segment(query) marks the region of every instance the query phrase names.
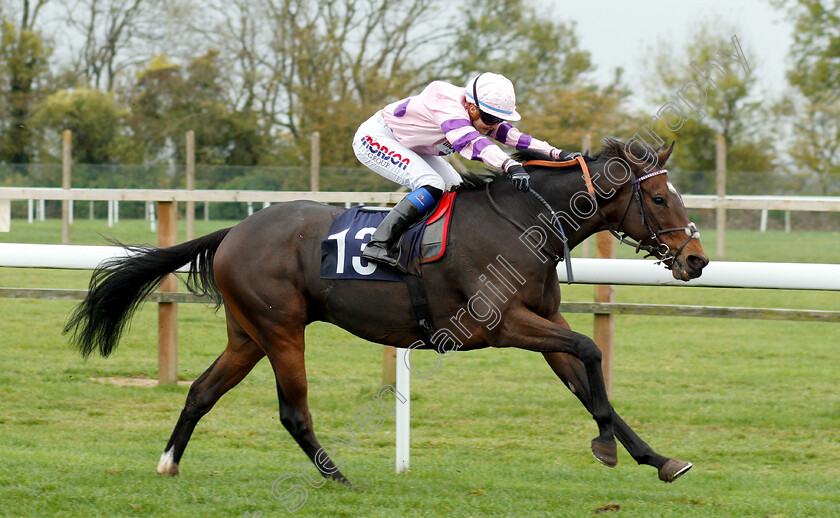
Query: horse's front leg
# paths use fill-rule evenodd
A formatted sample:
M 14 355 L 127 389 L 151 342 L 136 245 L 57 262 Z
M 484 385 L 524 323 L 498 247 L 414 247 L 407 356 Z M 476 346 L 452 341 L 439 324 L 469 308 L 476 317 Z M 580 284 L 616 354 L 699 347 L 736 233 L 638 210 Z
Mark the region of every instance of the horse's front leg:
M 591 404 L 589 409 L 599 428 L 599 436 L 592 440 L 592 450 L 594 457 L 611 468 L 617 464 L 617 448 L 613 432 L 613 409 L 609 402 L 603 376 L 601 364 L 601 352 L 592 339 L 544 318 L 523 307 L 511 310 L 505 317 L 500 331 L 493 345 L 503 347 L 513 347 L 543 353 L 565 353 L 573 356 L 582 362 L 588 379 L 591 393 Z
M 637 463 L 653 466 L 658 470 L 660 481 L 671 482 L 692 468 L 692 464 L 688 462 L 663 456 L 659 454 L 635 433 L 629 425 L 614 411 L 613 416 L 613 424 L 616 436 Z M 591 397 L 589 384 L 584 367 L 580 361 L 570 355 L 559 353 L 544 353 L 544 357 L 557 376 L 561 379 L 588 410 L 591 408 Z M 548 319 L 567 329 L 571 329 L 568 323 L 559 312 Z

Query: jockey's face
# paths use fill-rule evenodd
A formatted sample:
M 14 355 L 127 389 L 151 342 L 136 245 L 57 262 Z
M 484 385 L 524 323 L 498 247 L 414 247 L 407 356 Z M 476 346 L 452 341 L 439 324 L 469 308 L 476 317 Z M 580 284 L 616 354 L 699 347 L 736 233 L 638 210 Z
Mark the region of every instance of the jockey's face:
M 467 103 L 467 110 L 473 127 L 483 135 L 486 135 L 496 128 L 500 122 L 493 124 L 487 124 L 481 119 L 480 112 L 476 106 L 471 103 Z

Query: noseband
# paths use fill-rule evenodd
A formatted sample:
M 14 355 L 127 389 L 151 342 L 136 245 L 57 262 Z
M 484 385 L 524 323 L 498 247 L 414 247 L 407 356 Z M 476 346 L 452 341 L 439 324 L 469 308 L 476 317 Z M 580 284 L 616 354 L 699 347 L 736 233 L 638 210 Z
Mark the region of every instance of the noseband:
M 668 270 L 672 268 L 673 262 L 680 254 L 691 239 L 699 238 L 700 234 L 694 223 L 689 221 L 688 226 L 662 229 L 655 220 L 642 193 L 641 182 L 652 177 L 667 173 L 667 169 L 661 169 L 636 178 L 634 173 L 634 177 L 631 182 L 633 192 L 629 198 L 616 228 L 612 227 L 597 202 L 593 185 L 586 162 L 582 156 L 578 156 L 573 160 L 558 162 L 543 160 L 524 161 L 523 165 L 535 165 L 551 167 L 565 167 L 580 164 L 589 195 L 603 221 L 605 227 L 620 243 L 629 245 L 634 247 L 637 253 L 641 250 L 647 251 L 646 257 L 656 257 Z M 635 241 L 622 228 L 631 205 L 635 199 L 640 217 L 648 232 L 652 245 L 642 245 L 641 241 Z M 683 230 L 688 237 L 672 255 L 670 247 L 658 238 L 664 234 Z M 552 220 L 565 238 L 564 233 L 556 212 L 551 207 L 540 195 L 532 189 L 528 191 L 537 198 L 551 212 Z M 564 241 L 564 257 L 567 263 L 567 271 L 571 283 L 571 275 L 567 247 Z

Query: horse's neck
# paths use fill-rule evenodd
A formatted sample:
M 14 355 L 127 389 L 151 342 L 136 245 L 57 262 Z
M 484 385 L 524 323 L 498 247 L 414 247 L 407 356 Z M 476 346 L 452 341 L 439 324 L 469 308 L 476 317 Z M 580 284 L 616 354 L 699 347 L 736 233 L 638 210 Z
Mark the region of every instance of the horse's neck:
M 547 207 L 534 196 L 516 192 L 503 183 L 490 186 L 490 201 L 484 191 L 473 198 L 474 202 L 484 206 L 490 205 L 493 213 L 492 218 L 499 223 L 493 227 L 494 233 L 515 232 L 514 241 L 520 243 L 544 239 L 545 243 L 538 246 L 538 253 L 557 261 L 564 256 L 563 235 L 570 249 L 598 230 L 600 226 L 600 217 L 597 213 L 589 218 L 584 218 L 570 210 L 569 200 L 556 195 L 546 200 L 551 208 Z M 549 189 L 539 178 L 535 178 L 534 191 L 544 197 L 550 192 L 555 192 L 558 186 L 554 185 Z M 576 192 L 574 179 L 570 177 L 565 179 L 560 191 L 569 193 L 569 198 Z M 557 217 L 552 218 L 552 209 Z
M 536 181 L 535 189 L 538 193 L 542 191 L 552 196 L 546 198 L 555 214 L 554 224 L 562 226 L 569 248 L 573 248 L 595 233 L 604 228 L 602 214 L 597 206 L 591 211 L 585 208 L 591 198 L 588 194 L 582 171 L 565 171 L 559 174 L 550 172 L 543 177 L 544 182 Z M 549 210 L 540 203 L 539 208 L 546 217 L 550 217 Z M 554 244 L 562 251 L 562 240 Z M 547 180 L 552 185 L 545 185 Z

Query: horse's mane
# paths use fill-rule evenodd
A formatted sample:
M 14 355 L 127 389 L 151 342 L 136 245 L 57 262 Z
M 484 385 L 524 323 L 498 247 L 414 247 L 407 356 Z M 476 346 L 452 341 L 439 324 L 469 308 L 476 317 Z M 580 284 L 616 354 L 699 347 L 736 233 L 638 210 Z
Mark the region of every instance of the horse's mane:
M 488 170 L 481 174 L 469 171 L 459 173 L 463 180 L 463 182 L 457 186 L 459 190 L 465 191 L 484 188 L 486 184 L 504 177 L 504 173 L 500 171 Z
M 632 140 L 629 146 L 626 143 L 612 137 L 607 137 L 603 139 L 604 145 L 600 151 L 593 157 L 593 160 L 608 160 L 611 158 L 620 158 L 624 155 L 631 155 L 646 164 L 655 167 L 659 167 L 658 158 L 659 150 L 637 139 Z
M 621 158 L 623 154 L 629 154 L 647 164 L 654 166 L 658 166 L 657 160 L 658 150 L 638 140 L 633 140 L 629 146 L 624 142 L 613 137 L 605 137 L 603 140 L 604 145 L 596 154 L 591 156 L 585 155 L 583 157 L 587 162 L 604 161 L 614 158 Z M 511 157 L 520 162 L 532 160 L 545 160 L 554 161 L 547 155 L 538 151 L 530 150 L 516 151 Z
M 629 154 L 646 164 L 658 167 L 659 165 L 657 160 L 658 150 L 636 139 L 631 142 L 629 146 L 624 142 L 613 137 L 605 137 L 602 141 L 604 145 L 595 155 L 584 155 L 583 158 L 588 162 L 606 161 L 612 158 L 620 158 L 624 155 Z M 487 170 L 484 174 L 475 173 L 468 171 L 460 174 L 465 181 L 458 187 L 463 190 L 482 188 L 488 183 L 504 177 L 503 172 Z M 532 160 L 540 160 L 555 161 L 547 154 L 534 150 L 520 150 L 510 156 L 515 160 L 522 163 Z M 558 171 L 579 171 L 579 166 L 572 165 Z

